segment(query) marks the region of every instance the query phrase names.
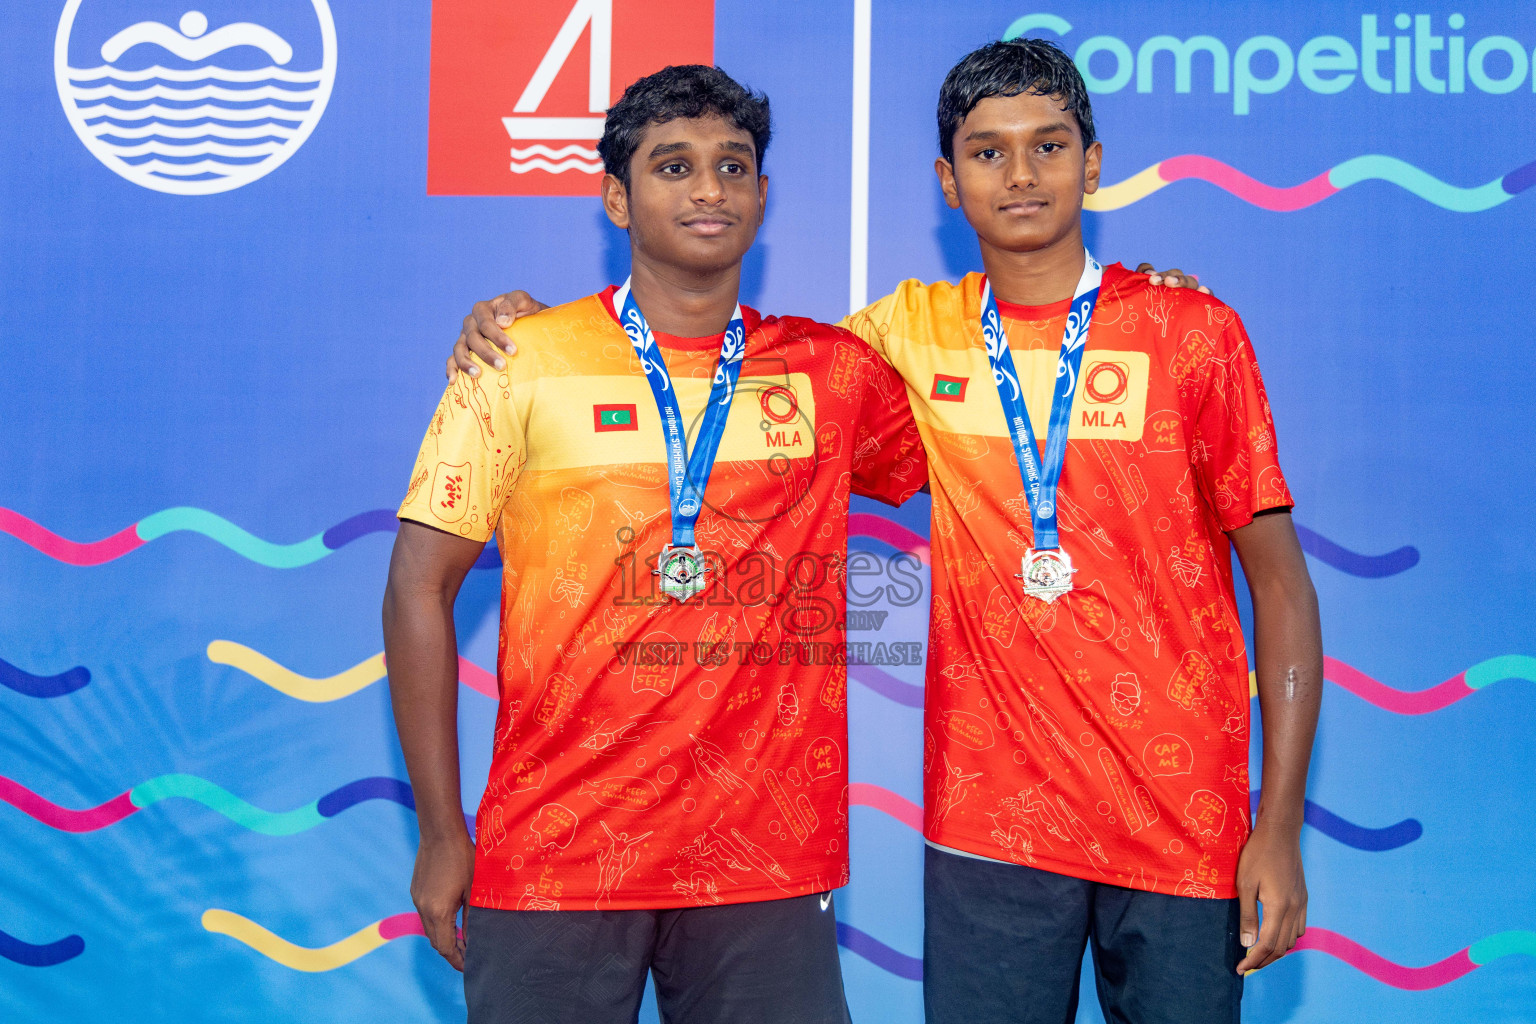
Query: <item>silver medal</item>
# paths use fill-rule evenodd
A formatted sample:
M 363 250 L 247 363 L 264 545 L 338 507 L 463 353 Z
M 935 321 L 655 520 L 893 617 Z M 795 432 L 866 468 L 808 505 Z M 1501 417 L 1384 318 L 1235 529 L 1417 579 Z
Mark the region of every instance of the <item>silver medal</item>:
M 686 602 L 701 593 L 707 586 L 706 574 L 710 571 L 702 552 L 697 546 L 685 547 L 668 545 L 660 552 L 654 574 L 660 577 L 659 588 L 663 594 L 679 602 Z
M 1072 577 L 1075 572 L 1069 556 L 1060 549 L 1037 550 L 1031 548 L 1022 559 L 1022 571 L 1018 576 L 1024 583 L 1023 590 L 1026 596 L 1050 603 L 1070 592 L 1073 588 Z

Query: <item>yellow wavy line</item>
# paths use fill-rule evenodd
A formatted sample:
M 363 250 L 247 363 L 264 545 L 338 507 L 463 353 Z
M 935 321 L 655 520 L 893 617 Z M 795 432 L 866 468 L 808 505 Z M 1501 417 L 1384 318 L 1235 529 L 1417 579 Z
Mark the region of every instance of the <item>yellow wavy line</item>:
M 215 640 L 208 645 L 207 655 L 212 662 L 234 667 L 292 698 L 310 702 L 331 702 L 350 695 L 384 678 L 386 674 L 384 656 L 382 652 L 334 676 L 315 679 L 298 674 L 249 647 L 226 640 Z
M 325 947 L 314 949 L 295 945 L 240 915 L 222 909 L 208 909 L 202 916 L 202 925 L 210 932 L 227 935 L 243 943 L 272 960 L 291 969 L 308 972 L 325 972 L 346 965 L 384 945 L 386 940 L 380 935 L 376 921 L 344 939 Z
M 1138 201 L 1169 184 L 1159 176 L 1159 164 L 1153 164 L 1130 178 L 1110 186 L 1101 186 L 1097 192 L 1084 197 L 1084 209 L 1093 212 L 1108 212 L 1122 208 Z

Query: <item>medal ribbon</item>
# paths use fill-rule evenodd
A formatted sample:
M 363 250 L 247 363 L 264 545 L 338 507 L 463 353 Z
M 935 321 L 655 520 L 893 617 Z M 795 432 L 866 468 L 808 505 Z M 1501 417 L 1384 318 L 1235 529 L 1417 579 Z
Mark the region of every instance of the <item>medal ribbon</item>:
M 1085 265 L 1073 296 L 1058 357 L 1044 458 L 1039 456 L 1034 434 L 997 304 L 992 294 L 989 281 L 984 280 L 981 318 L 983 337 L 994 380 L 1010 428 L 1009 433 L 1018 461 L 1032 520 L 1035 550 L 1051 550 L 1059 548 L 1056 495 L 1065 458 L 1071 411 L 1090 324 L 1102 282 L 1102 268 L 1085 249 Z
M 695 547 L 695 525 L 701 512 L 703 496 L 724 432 L 745 349 L 744 317 L 738 302 L 723 338 L 706 410 L 692 453 L 688 453 L 683 418 L 663 356 L 652 331 L 631 292 L 628 280 L 614 295 L 614 307 L 620 311 L 620 324 L 631 342 L 654 395 L 662 423 L 668 465 L 672 543 L 676 547 Z

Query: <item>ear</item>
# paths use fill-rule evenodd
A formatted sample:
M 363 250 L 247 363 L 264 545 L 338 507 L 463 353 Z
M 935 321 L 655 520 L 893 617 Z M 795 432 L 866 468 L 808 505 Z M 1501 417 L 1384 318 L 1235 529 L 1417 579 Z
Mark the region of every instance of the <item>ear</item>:
M 612 223 L 623 231 L 629 229 L 628 191 L 620 180 L 612 174 L 606 174 L 600 184 L 602 202 L 605 212 Z
M 1085 152 L 1084 183 L 1084 195 L 1093 194 L 1098 190 L 1100 182 L 1102 151 L 1102 143 L 1096 140 Z
M 941 157 L 936 159 L 934 166 L 947 204 L 952 209 L 959 209 L 961 204 L 953 168 L 949 161 Z
M 761 226 L 765 217 L 769 178 L 765 175 L 759 175 L 758 179 L 759 197 L 759 216 L 758 225 Z

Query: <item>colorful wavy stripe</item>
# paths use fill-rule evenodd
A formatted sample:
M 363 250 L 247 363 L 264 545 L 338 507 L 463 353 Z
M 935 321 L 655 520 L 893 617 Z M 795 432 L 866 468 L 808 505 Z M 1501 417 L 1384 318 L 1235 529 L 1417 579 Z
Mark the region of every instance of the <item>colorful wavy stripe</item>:
M 234 667 L 287 696 L 308 702 L 331 702 L 351 695 L 385 678 L 386 669 L 383 651 L 334 676 L 315 678 L 300 675 L 253 649 L 231 641 L 215 640 L 207 647 L 207 656 L 215 663 Z M 466 659 L 459 657 L 460 684 L 493 699 L 498 699 L 499 693 L 495 676 Z
M 84 950 L 84 942 L 81 936 L 72 934 L 50 943 L 42 944 L 31 944 L 0 929 L 0 957 L 23 966 L 38 967 L 55 966 L 80 956 Z
M 1378 981 L 1399 989 L 1418 991 L 1440 987 L 1498 959 L 1515 955 L 1536 956 L 1536 931 L 1508 931 L 1489 936 L 1470 946 L 1435 963 L 1421 967 L 1408 967 L 1389 960 L 1343 935 L 1326 929 L 1309 926 L 1297 943 L 1296 950 L 1313 950 L 1331 955 Z
M 1520 655 L 1506 655 L 1488 659 L 1438 684 L 1422 690 L 1406 691 L 1389 687 L 1343 662 L 1328 656 L 1324 657 L 1324 678 L 1378 707 L 1401 715 L 1419 715 L 1441 710 L 1481 689 L 1505 680 L 1536 681 L 1536 658 Z M 1256 698 L 1258 693 L 1255 673 L 1250 672 L 1250 698 Z
M 84 544 L 63 539 L 11 509 L 0 508 L 0 532 L 9 533 L 48 556 L 65 563 L 80 566 L 98 565 L 116 559 L 148 542 L 177 531 L 203 534 L 251 561 L 270 568 L 288 569 L 309 565 L 367 534 L 397 532 L 398 522 L 391 510 L 374 510 L 356 515 L 307 540 L 287 545 L 274 544 L 257 537 L 213 513 L 194 507 L 166 509 L 104 540 Z M 1296 527 L 1303 547 L 1308 553 L 1339 570 L 1362 578 L 1378 578 L 1403 572 L 1419 562 L 1419 551 L 1409 545 L 1380 556 L 1361 555 L 1342 547 L 1306 527 Z M 865 538 L 914 555 L 925 565 L 930 563 L 929 542 L 917 533 L 885 517 L 867 513 L 852 513 L 848 518 L 850 539 Z M 476 563 L 476 569 L 500 568 L 501 562 L 494 545 L 487 545 Z
M 1393 157 L 1372 154 L 1355 157 L 1301 184 L 1281 188 L 1260 182 L 1222 162 L 1203 155 L 1191 154 L 1165 159 L 1116 184 L 1100 188 L 1095 194 L 1085 197 L 1084 208 L 1096 212 L 1109 212 L 1134 204 L 1178 180 L 1194 179 L 1206 181 L 1250 204 L 1273 212 L 1291 212 L 1310 207 L 1356 184 L 1373 180 L 1385 181 L 1443 209 L 1460 213 L 1482 212 L 1494 208 L 1536 184 L 1536 162 L 1528 163 L 1484 185 L 1468 188 L 1450 185 L 1409 163 Z
M 201 923 L 207 931 L 228 936 L 248 946 L 265 957 L 293 970 L 308 972 L 325 972 L 347 965 L 398 938 L 424 935 L 419 916 L 413 912 L 393 915 L 377 921 L 330 945 L 314 948 L 296 945 L 237 913 L 212 907 L 202 915 Z
M 408 783 L 385 777 L 370 777 L 351 782 L 298 809 L 275 813 L 256 807 L 206 779 L 186 774 L 166 774 L 143 783 L 95 807 L 79 810 L 61 807 L 5 776 L 0 776 L 0 798 L 47 826 L 69 833 L 91 832 L 113 825 L 146 808 L 164 800 L 176 798 L 192 800 L 251 831 L 270 836 L 285 836 L 304 832 L 358 804 L 370 800 L 387 800 L 415 810 L 414 795 Z
M 227 910 L 211 908 L 202 915 L 202 925 L 207 931 L 231 937 L 271 960 L 293 970 L 316 973 L 330 971 L 347 965 L 399 938 L 425 935 L 419 917 L 415 912 L 397 914 L 377 921 L 330 945 L 314 948 L 295 944 L 245 917 Z M 836 926 L 839 944 L 893 975 L 910 980 L 922 980 L 922 966 L 920 958 L 905 955 L 851 925 L 839 921 Z
M 274 569 L 290 569 L 310 565 L 357 539 L 374 532 L 396 533 L 399 524 L 391 510 L 375 510 L 355 515 L 317 535 L 292 544 L 275 544 L 256 536 L 209 511 L 191 507 L 178 507 L 159 511 L 103 540 L 82 543 L 65 539 L 11 509 L 0 507 L 0 532 L 7 533 L 57 561 L 76 566 L 93 566 L 112 561 L 150 542 L 175 532 L 190 532 L 203 535 L 252 562 Z M 487 546 L 474 568 L 489 568 L 501 565 L 493 546 Z
M 84 666 L 77 666 L 52 676 L 33 675 L 0 658 L 0 685 L 26 696 L 41 698 L 52 698 L 70 694 L 88 685 L 91 680 L 91 673 Z

